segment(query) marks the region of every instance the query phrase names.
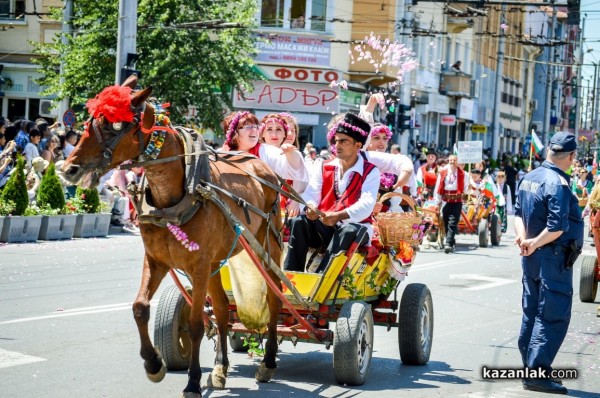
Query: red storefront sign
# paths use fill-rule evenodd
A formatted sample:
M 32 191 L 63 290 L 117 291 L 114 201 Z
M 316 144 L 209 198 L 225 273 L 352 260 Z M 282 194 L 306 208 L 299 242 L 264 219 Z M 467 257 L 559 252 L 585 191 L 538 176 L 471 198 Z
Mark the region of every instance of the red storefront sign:
M 254 81 L 254 90 L 252 93 L 244 92 L 244 96 L 236 90 L 234 90 L 233 97 L 233 107 L 240 108 L 265 109 L 279 111 L 293 111 L 323 113 L 337 113 L 339 109 L 339 87 L 331 88 L 325 85 L 274 81 L 270 82 L 258 81 Z
M 337 71 L 329 70 L 305 68 L 283 67 L 260 65 L 259 69 L 265 74 L 268 79 L 273 80 L 291 81 L 311 83 L 324 83 L 328 84 L 334 81 L 340 81 L 340 75 Z

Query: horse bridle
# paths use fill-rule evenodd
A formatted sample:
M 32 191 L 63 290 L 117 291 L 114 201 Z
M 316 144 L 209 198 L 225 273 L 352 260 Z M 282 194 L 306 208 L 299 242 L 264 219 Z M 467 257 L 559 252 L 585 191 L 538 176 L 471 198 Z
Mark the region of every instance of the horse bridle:
M 116 123 L 110 124 L 109 129 L 111 133 L 110 137 L 106 140 L 103 139 L 102 133 L 97 124 L 97 119 L 90 118 L 90 128 L 93 130 L 97 140 L 102 147 L 102 158 L 97 169 L 102 170 L 106 169 L 112 162 L 113 152 L 122 139 L 134 128 L 137 127 L 137 133 L 140 149 L 138 156 L 144 153 L 144 135 L 141 128 L 141 119 L 145 106 L 145 101 L 143 106 L 138 108 L 133 108 L 134 116 L 133 121 L 125 128 L 117 129 L 113 128 Z

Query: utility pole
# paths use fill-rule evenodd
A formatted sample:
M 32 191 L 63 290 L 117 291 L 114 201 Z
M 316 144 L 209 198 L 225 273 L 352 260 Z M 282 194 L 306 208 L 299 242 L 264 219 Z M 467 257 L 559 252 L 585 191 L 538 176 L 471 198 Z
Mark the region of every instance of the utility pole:
M 583 42 L 584 38 L 583 33 L 585 29 L 585 24 L 586 16 L 582 20 L 582 25 L 579 31 L 579 42 L 580 52 L 578 69 L 577 78 L 577 93 L 576 112 L 576 116 L 575 129 L 574 131 L 576 142 L 578 142 L 579 136 L 579 132 L 583 105 L 582 101 L 584 97 L 583 96 L 582 72 L 584 59 Z
M 400 105 L 410 105 L 410 91 L 406 82 L 397 85 L 398 104 L 395 110 L 395 127 L 398 134 L 398 143 L 401 148 L 401 153 L 408 155 L 408 147 L 410 136 L 410 131 L 405 131 L 400 134 L 400 108 L 404 113 L 404 108 Z M 412 40 L 410 34 L 412 31 L 412 0 L 404 0 L 398 3 L 403 9 L 403 20 L 401 42 L 408 48 L 412 48 Z
M 554 50 L 552 47 L 548 47 L 546 71 L 546 90 L 545 101 L 544 124 L 542 135 L 542 144 L 545 146 L 549 137 L 550 123 L 551 101 L 554 72 L 554 68 L 551 64 L 553 56 Z M 557 20 L 557 14 L 556 7 L 554 7 L 555 0 L 551 0 L 551 5 L 553 9 L 552 14 L 552 18 L 550 28 L 548 35 L 551 41 L 553 41 L 555 36 L 555 28 Z
M 136 54 L 137 17 L 137 0 L 119 0 L 118 36 L 117 41 L 116 65 L 115 84 L 121 84 L 121 76 L 122 70 L 125 66 L 132 67 L 134 65 L 127 65 L 128 59 L 128 54 Z
M 500 26 L 499 31 L 499 40 L 497 58 L 495 81 L 493 116 L 492 150 L 491 156 L 494 160 L 498 157 L 500 136 L 500 105 L 501 101 L 502 79 L 504 64 L 504 59 L 505 41 L 504 30 Z M 505 15 L 506 5 L 502 5 L 501 11 L 500 24 L 501 25 L 505 22 L 504 19 Z
M 66 46 L 72 33 L 72 28 L 71 24 L 72 14 L 73 0 L 65 0 L 65 4 L 63 10 L 63 18 L 62 31 L 61 42 L 63 46 Z M 57 116 L 58 116 L 57 120 L 61 123 L 64 114 L 69 107 L 69 98 L 65 96 L 58 105 Z M 65 74 L 65 67 L 63 58 L 61 58 L 60 69 L 60 86 L 63 88 L 66 80 L 64 76 Z
M 598 87 L 598 64 L 593 62 L 594 68 L 593 93 L 593 99 L 591 117 L 592 122 L 591 127 L 592 130 L 598 130 L 598 100 L 599 100 L 597 91 Z

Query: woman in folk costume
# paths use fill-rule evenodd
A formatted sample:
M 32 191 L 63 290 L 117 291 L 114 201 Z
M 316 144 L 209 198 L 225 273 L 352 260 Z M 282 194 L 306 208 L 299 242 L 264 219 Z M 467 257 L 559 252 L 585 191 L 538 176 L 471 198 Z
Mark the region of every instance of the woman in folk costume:
M 287 144 L 283 144 L 278 148 L 268 145 L 262 145 L 259 141 L 260 137 L 259 130 L 259 122 L 255 115 L 246 111 L 233 112 L 224 119 L 222 126 L 225 133 L 225 141 L 222 150 L 229 151 L 240 151 L 247 152 L 259 158 L 269 165 L 277 175 L 283 178 L 288 179 L 304 181 L 308 181 L 308 173 L 305 167 L 302 155 L 294 146 Z
M 506 175 L 504 171 L 499 171 L 496 176 L 496 186 L 497 190 L 504 199 L 504 205 L 501 205 L 501 201 L 498 201 L 498 212 L 502 222 L 502 232 L 505 233 L 507 229 L 507 215 L 511 215 L 514 214 L 514 210 L 512 200 L 511 190 L 510 186 L 506 182 Z
M 388 143 L 392 136 L 390 129 L 385 125 L 377 123 L 373 126 L 371 130 L 369 147 L 367 149 L 368 151 L 383 152 L 387 151 Z M 394 186 L 398 179 L 398 175 L 391 173 L 380 173 L 380 182 L 378 196 L 394 191 Z M 382 203 L 378 201 L 375 206 L 374 215 L 382 211 L 386 212 L 390 209 L 391 203 L 389 199 Z
M 458 161 L 456 155 L 450 155 L 448 158 L 448 166 L 442 169 L 439 174 L 434 191 L 434 198 L 441 206 L 441 212 L 443 219 L 446 236 L 446 242 L 445 252 L 448 253 L 454 252 L 455 248 L 455 236 L 458 231 L 458 223 L 461 217 L 462 205 L 462 196 L 469 184 L 469 176 L 458 165 Z
M 434 150 L 430 150 L 427 154 L 427 163 L 419 167 L 416 178 L 419 185 L 422 186 L 422 196 L 424 201 L 432 199 L 434 195 L 434 190 L 437 180 L 437 176 L 439 171 L 439 167 L 437 163 L 437 156 Z
M 588 173 L 587 169 L 584 167 L 580 167 L 575 169 L 572 175 L 571 184 L 571 191 L 576 195 L 578 199 L 587 199 L 590 195 L 594 186 L 593 182 L 587 179 Z M 588 202 L 584 200 L 580 200 L 581 205 L 580 208 L 583 211 L 585 208 L 585 203 Z
M 373 220 L 371 215 L 374 207 L 379 186 L 380 173 L 375 165 L 366 160 L 361 149 L 365 143 L 370 131 L 370 125 L 355 115 L 349 113 L 336 123 L 333 140 L 338 158 L 324 162 L 323 167 L 315 171 L 302 197 L 309 205 L 303 209 L 303 214 L 292 219 L 288 253 L 284 263 L 284 270 L 304 272 L 308 249 L 328 247 L 317 272 L 322 272 L 327 266 L 332 255 L 347 249 L 352 242 L 356 240 L 361 230 L 365 227 L 367 233 L 362 235 L 359 244 L 368 244 L 373 234 Z

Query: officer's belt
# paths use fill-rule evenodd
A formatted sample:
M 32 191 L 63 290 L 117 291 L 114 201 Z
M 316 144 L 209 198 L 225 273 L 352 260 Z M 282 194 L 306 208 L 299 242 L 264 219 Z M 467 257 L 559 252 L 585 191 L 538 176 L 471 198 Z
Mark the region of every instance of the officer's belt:
M 564 246 L 556 244 L 547 244 L 535 250 L 542 251 L 549 251 L 556 254 L 559 252 L 563 252 L 567 251 L 568 248 Z

